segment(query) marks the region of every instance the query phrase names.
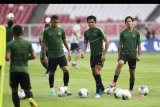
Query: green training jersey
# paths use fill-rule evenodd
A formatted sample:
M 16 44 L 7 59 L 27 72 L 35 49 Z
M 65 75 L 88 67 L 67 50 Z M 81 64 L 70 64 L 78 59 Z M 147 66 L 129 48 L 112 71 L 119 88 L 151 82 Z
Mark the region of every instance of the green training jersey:
M 129 57 L 136 58 L 137 54 L 137 50 L 138 44 L 140 44 L 142 40 L 141 38 L 141 34 L 139 30 L 138 32 L 138 30 L 134 28 L 130 33 L 127 29 L 126 29 L 120 33 L 120 41 L 119 39 L 120 44 L 122 44 L 121 54 L 124 54 L 128 56 Z
M 31 42 L 28 41 L 21 38 L 18 38 L 14 40 L 9 42 L 7 45 L 7 52 L 11 53 L 11 61 L 10 68 L 10 72 L 24 72 L 28 73 L 28 62 L 29 54 L 30 54 L 34 51 L 32 45 L 31 46 Z
M 56 27 L 55 29 L 49 28 L 45 29 L 43 35 L 43 40 L 46 45 L 47 45 L 48 49 L 48 56 L 51 58 L 56 58 L 60 57 L 64 55 L 63 42 L 66 38 L 64 30 L 60 27 Z
M 13 40 L 13 27 L 9 28 L 10 27 L 6 27 L 6 43 L 7 43 L 12 40 Z
M 106 37 L 106 36 L 101 28 L 97 27 L 94 29 L 89 29 L 84 32 L 84 40 L 85 40 L 89 41 L 90 45 L 91 55 L 95 56 L 96 55 L 102 54 L 103 50 L 104 50 L 103 45 L 103 41 Z

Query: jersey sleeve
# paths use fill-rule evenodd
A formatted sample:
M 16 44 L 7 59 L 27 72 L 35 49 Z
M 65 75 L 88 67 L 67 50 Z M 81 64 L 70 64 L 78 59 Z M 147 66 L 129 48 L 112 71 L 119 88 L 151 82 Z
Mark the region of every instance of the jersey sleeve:
M 66 38 L 66 36 L 64 30 L 62 28 L 62 40 L 65 40 Z
M 139 45 L 142 41 L 142 36 L 139 30 L 138 33 L 138 43 Z
M 99 32 L 101 37 L 104 39 L 106 38 L 106 35 L 103 29 L 101 28 L 99 28 L 100 32 Z
M 122 41 L 123 37 L 122 33 L 120 33 L 119 42 L 119 44 L 123 44 L 123 39 Z
M 47 33 L 45 29 L 43 33 L 43 37 L 42 41 L 46 44 L 47 44 Z
M 45 31 L 41 31 L 40 35 L 40 39 L 42 42 L 43 38 L 43 32 Z

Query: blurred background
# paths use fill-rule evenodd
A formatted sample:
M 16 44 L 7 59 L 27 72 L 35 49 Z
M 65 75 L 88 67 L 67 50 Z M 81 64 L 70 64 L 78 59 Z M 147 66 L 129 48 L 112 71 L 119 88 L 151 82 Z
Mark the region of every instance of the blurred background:
M 97 25 L 103 28 L 103 29 L 107 35 L 111 42 L 112 41 L 118 41 L 120 32 L 125 29 L 125 25 L 124 21 L 125 17 L 130 16 L 134 17 L 135 23 L 135 28 L 139 29 L 140 30 L 142 34 L 142 39 L 144 40 L 143 47 L 144 45 L 143 51 L 147 50 L 149 48 L 153 48 L 148 50 L 149 51 L 153 50 L 156 51 L 160 51 L 160 41 L 159 43 L 160 37 L 160 4 L 0 4 L 0 24 L 5 25 L 6 25 L 8 20 L 6 17 L 8 13 L 13 13 L 14 15 L 14 24 L 20 24 L 24 27 L 24 31 L 25 31 L 24 37 L 29 40 L 36 44 L 33 44 L 38 53 L 40 49 L 38 45 L 36 46 L 38 42 L 40 33 L 43 29 L 45 21 L 45 18 L 54 15 L 58 15 L 60 20 L 60 25 L 64 28 L 68 42 L 69 42 L 69 38 L 71 37 L 72 31 L 72 27 L 76 22 L 77 18 L 82 20 L 81 29 L 82 30 L 81 35 L 83 36 L 84 31 L 88 28 L 86 21 L 87 16 L 91 15 L 95 15 L 97 18 Z M 153 46 L 147 45 L 148 44 L 153 44 Z M 112 49 L 115 53 L 117 50 Z M 116 47 L 117 46 L 117 42 L 115 42 Z M 146 42 L 146 41 L 150 41 L 151 42 Z M 83 37 L 82 40 L 83 42 Z

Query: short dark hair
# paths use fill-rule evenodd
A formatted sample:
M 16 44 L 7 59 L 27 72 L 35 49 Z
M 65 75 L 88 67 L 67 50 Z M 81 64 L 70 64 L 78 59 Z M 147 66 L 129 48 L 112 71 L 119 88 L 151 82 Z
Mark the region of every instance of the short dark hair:
M 77 19 L 76 21 L 77 23 L 81 23 L 81 19 Z
M 45 28 L 50 27 L 49 23 L 46 23 L 44 27 Z
M 87 17 L 87 23 L 88 21 L 88 20 L 93 19 L 94 19 L 95 23 L 96 21 L 96 17 L 92 15 L 91 15 Z
M 125 19 L 125 24 L 128 18 L 129 20 L 129 17 L 132 21 L 133 23 L 134 19 L 130 16 L 127 16 Z
M 13 20 L 9 20 L 8 22 L 8 26 L 9 28 L 13 26 Z
M 20 36 L 23 32 L 22 26 L 18 25 L 15 25 L 13 28 L 13 34 L 17 35 L 15 36 Z
M 51 20 L 56 19 L 58 20 L 59 19 L 57 15 L 52 15 L 51 18 Z

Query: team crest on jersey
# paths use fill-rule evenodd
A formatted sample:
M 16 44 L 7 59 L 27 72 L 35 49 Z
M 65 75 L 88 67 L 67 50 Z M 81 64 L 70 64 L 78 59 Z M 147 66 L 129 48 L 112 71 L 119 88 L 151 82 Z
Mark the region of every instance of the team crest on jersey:
M 61 35 L 63 33 L 59 32 L 58 31 L 58 35 Z
M 133 37 L 135 37 L 134 33 L 132 36 Z

